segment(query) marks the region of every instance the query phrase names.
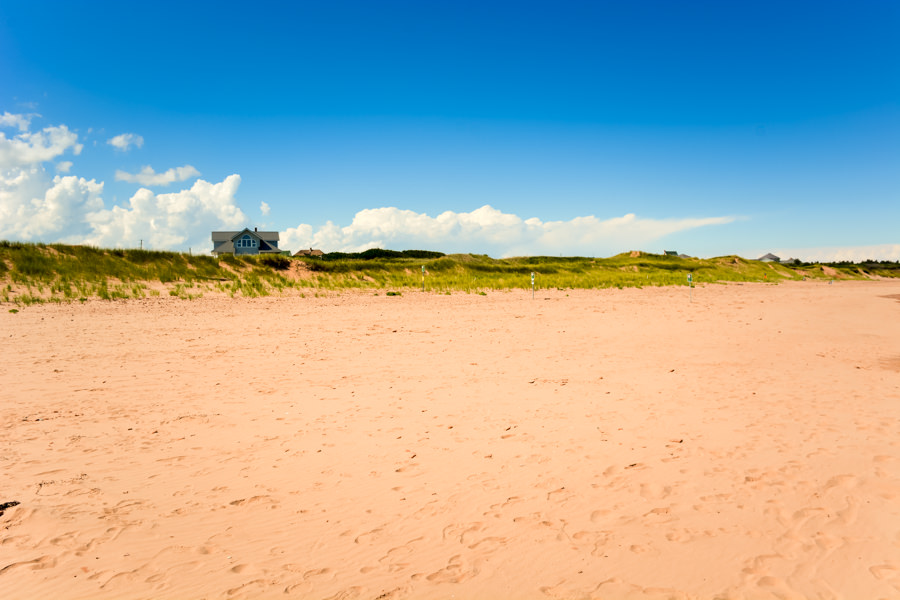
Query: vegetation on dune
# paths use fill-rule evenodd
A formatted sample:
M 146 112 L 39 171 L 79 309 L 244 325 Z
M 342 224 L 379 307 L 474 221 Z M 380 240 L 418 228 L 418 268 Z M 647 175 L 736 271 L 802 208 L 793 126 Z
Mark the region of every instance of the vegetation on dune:
M 352 288 L 383 290 L 422 289 L 439 293 L 484 293 L 491 290 L 529 289 L 534 272 L 536 289 L 564 289 L 688 285 L 686 274 L 691 273 L 694 283 L 736 282 L 775 282 L 805 278 L 834 279 L 859 279 L 900 276 L 900 263 L 883 261 L 823 264 L 795 263 L 788 265 L 747 260 L 736 256 L 701 259 L 633 252 L 605 258 L 539 256 L 495 259 L 486 255 L 454 254 L 418 250 L 398 251 L 374 249 L 359 253 L 332 253 L 319 257 L 289 257 L 281 255 L 211 257 L 160 251 L 110 249 L 56 244 L 36 244 L 0 241 L 0 301 L 17 305 L 50 302 L 84 301 L 89 298 L 109 299 L 138 298 L 163 294 L 186 299 L 200 298 L 205 292 L 249 297 L 262 296 L 297 289 L 319 295 Z

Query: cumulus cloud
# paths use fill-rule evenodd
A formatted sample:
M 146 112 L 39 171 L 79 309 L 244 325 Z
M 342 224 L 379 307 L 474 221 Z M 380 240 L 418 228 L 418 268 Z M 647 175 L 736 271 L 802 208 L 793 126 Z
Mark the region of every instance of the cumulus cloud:
M 141 188 L 124 205 L 107 208 L 102 198 L 104 183 L 73 176 L 56 176 L 51 179 L 41 165 L 0 172 L 0 239 L 87 244 L 108 247 L 136 247 L 142 239 L 144 247 L 158 249 L 205 248 L 210 245 L 209 232 L 216 229 L 241 227 L 248 221 L 236 202 L 235 197 L 241 178 L 233 174 L 217 184 L 199 180 L 189 189 L 167 194 L 155 194 L 149 189 Z
M 73 176 L 49 176 L 42 163 L 55 159 L 70 149 L 75 155 L 82 151 L 76 134 L 63 125 L 47 127 L 35 132 L 28 131 L 32 115 L 13 115 L 5 112 L 1 118 L 3 126 L 16 126 L 20 132 L 10 138 L 0 131 L 0 239 L 40 239 L 48 235 L 54 235 L 64 230 L 77 231 L 80 226 L 80 216 L 101 206 L 102 183 Z M 71 165 L 70 160 L 58 163 L 58 170 L 64 174 Z
M 131 174 L 120 170 L 116 170 L 115 177 L 116 180 L 148 186 L 166 186 L 174 182 L 178 182 L 200 176 L 200 172 L 191 165 L 186 165 L 181 167 L 171 168 L 163 173 L 156 173 L 152 167 L 148 165 L 143 167 L 138 174 Z
M 23 131 L 11 138 L 7 138 L 4 133 L 0 131 L 0 171 L 37 164 L 54 159 L 70 149 L 76 154 L 80 154 L 83 146 L 77 142 L 77 134 L 71 131 L 64 125 L 47 127 L 37 132 Z
M 858 262 L 869 260 L 875 260 L 900 261 L 900 244 L 883 244 L 879 245 L 849 246 L 832 246 L 801 248 L 777 248 L 772 252 L 784 260 L 795 258 L 807 262 L 841 262 L 845 261 Z M 767 252 L 760 252 L 747 258 L 757 258 Z
M 248 219 L 235 201 L 241 178 L 234 174 L 217 183 L 197 179 L 190 188 L 170 193 L 155 193 L 147 187 L 167 185 L 201 175 L 191 164 L 157 173 L 148 165 L 135 174 L 117 170 L 115 179 L 144 185 L 125 202 L 109 206 L 103 201 L 104 183 L 68 174 L 73 161 L 58 159 L 65 153 L 79 154 L 82 148 L 77 135 L 62 124 L 30 132 L 30 116 L 3 114 L 0 125 L 18 130 L 11 138 L 0 132 L 0 238 L 47 242 L 84 243 L 108 247 L 136 247 L 142 239 L 144 247 L 159 249 L 210 249 L 209 231 L 244 227 Z M 435 216 L 392 207 L 365 209 L 356 214 L 349 225 L 340 226 L 330 222 L 318 228 L 302 224 L 283 232 L 281 246 L 292 250 L 311 246 L 329 251 L 359 251 L 374 247 L 402 249 L 433 249 L 448 252 L 482 252 L 497 256 L 557 254 L 604 256 L 633 248 L 638 249 L 676 232 L 731 223 L 735 217 L 648 219 L 631 214 L 605 219 L 590 215 L 563 221 L 544 221 L 503 212 L 487 205 L 470 212 L 447 211 Z M 122 151 L 143 144 L 142 137 L 129 133 L 112 137 L 106 142 Z M 270 214 L 268 203 L 260 202 L 260 213 Z M 51 176 L 51 161 L 55 161 L 56 176 Z
M 107 140 L 107 144 L 111 145 L 120 151 L 128 151 L 133 146 L 139 148 L 143 146 L 144 140 L 142 136 L 131 133 L 123 133 Z
M 673 233 L 704 227 L 728 224 L 737 219 L 731 216 L 698 218 L 654 219 L 642 218 L 632 214 L 603 220 L 593 216 L 577 217 L 567 221 L 543 221 L 537 218 L 526 219 L 486 205 L 467 213 L 447 211 L 434 217 L 422 213 L 390 207 L 363 210 L 357 213 L 349 226 L 340 227 L 330 222 L 316 230 L 305 224 L 287 230 L 281 237 L 281 247 L 292 249 L 315 247 L 328 251 L 361 251 L 375 247 L 402 249 L 433 249 L 449 252 L 464 252 L 475 251 L 503 257 L 551 254 L 598 256 L 617 253 L 629 248 L 639 248 Z
M 83 219 L 84 215 L 102 207 L 103 183 L 72 176 L 56 176 L 51 179 L 41 167 L 34 166 L 0 174 L 0 238 L 6 239 L 41 240 L 56 237 L 61 234 L 77 235 L 88 231 Z
M 0 127 L 17 127 L 22 132 L 29 130 L 31 119 L 34 117 L 40 115 L 30 114 L 26 115 L 18 114 L 12 114 L 8 112 L 4 112 L 0 117 Z
M 204 248 L 210 247 L 209 232 L 216 229 L 241 227 L 248 221 L 234 198 L 241 182 L 239 175 L 232 175 L 217 184 L 198 179 L 191 188 L 168 194 L 157 194 L 142 187 L 124 204 L 107 207 L 103 199 L 104 183 L 68 174 L 73 162 L 64 160 L 55 164 L 57 175 L 50 176 L 48 163 L 68 151 L 78 154 L 82 148 L 77 135 L 63 125 L 48 127 L 36 132 L 29 132 L 30 117 L 4 113 L 0 125 L 19 128 L 19 133 L 10 138 L 0 131 L 0 239 L 87 244 L 109 247 L 137 246 L 143 240 L 144 247 L 161 249 Z M 147 167 L 132 179 L 139 183 L 162 185 L 200 175 L 194 167 L 188 165 L 159 174 Z M 111 144 L 124 149 L 143 142 L 138 135 L 124 134 L 110 140 Z
M 201 180 L 196 181 L 191 188 L 172 193 L 156 194 L 145 188 L 138 190 L 125 205 L 99 209 L 85 214 L 84 219 L 90 231 L 77 242 L 106 247 L 135 247 L 142 239 L 144 248 L 169 249 L 192 247 L 207 250 L 211 248 L 210 231 L 223 228 L 240 228 L 248 220 L 237 204 L 235 198 L 241 180 L 239 175 L 233 174 L 216 184 Z

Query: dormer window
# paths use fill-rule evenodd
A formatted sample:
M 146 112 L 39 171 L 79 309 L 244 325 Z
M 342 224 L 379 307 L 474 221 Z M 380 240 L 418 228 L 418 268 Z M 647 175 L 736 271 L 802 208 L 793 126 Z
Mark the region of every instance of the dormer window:
M 257 240 L 251 236 L 245 233 L 238 241 L 237 246 L 244 248 L 257 248 Z

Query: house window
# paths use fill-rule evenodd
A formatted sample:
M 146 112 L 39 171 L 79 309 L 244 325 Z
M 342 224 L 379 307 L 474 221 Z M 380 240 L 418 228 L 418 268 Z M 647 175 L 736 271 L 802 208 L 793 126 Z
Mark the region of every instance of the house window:
M 257 240 L 248 235 L 244 235 L 238 242 L 238 247 L 247 248 L 255 248 L 257 245 Z

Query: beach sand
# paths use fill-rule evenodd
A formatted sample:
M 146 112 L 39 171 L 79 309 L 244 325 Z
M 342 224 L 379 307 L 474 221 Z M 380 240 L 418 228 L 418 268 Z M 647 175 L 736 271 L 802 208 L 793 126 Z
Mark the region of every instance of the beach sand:
M 4 598 L 468 598 L 472 599 L 765 598 L 900 598 L 900 282 L 817 282 L 715 285 L 694 288 L 656 288 L 594 291 L 548 290 L 442 295 L 409 291 L 396 298 L 362 291 L 329 297 L 157 299 L 34 306 L 0 314 L 0 331 L 7 351 L 0 372 L 0 505 L 18 501 L 0 516 L 0 595 Z

